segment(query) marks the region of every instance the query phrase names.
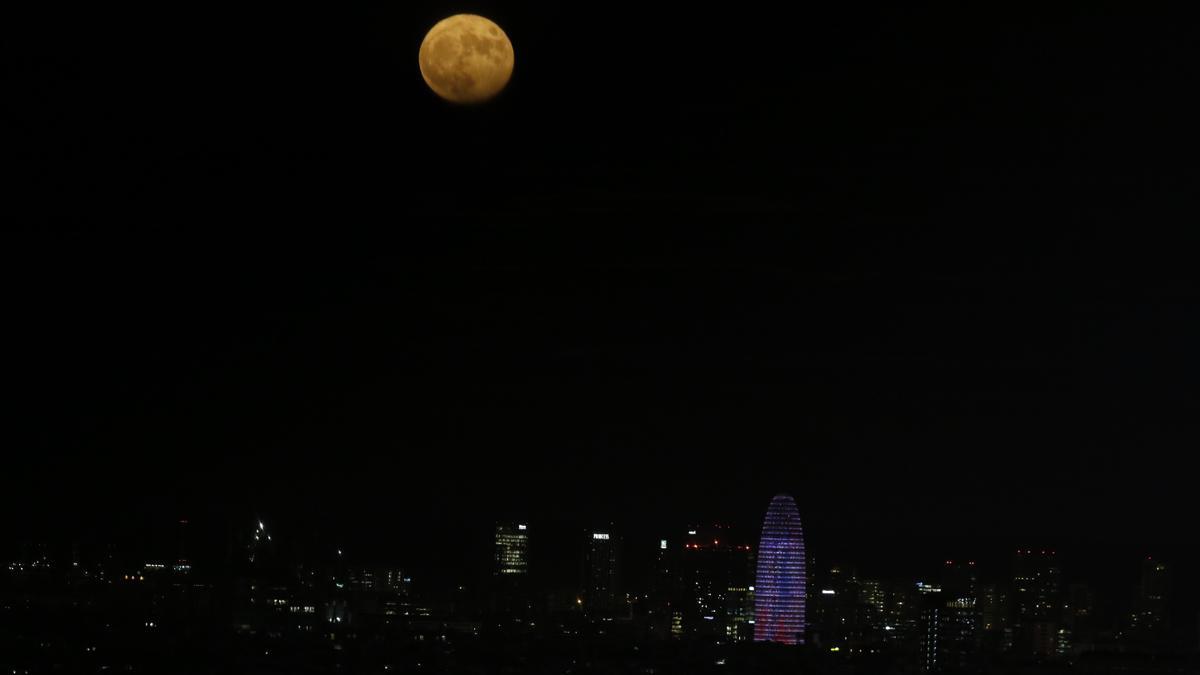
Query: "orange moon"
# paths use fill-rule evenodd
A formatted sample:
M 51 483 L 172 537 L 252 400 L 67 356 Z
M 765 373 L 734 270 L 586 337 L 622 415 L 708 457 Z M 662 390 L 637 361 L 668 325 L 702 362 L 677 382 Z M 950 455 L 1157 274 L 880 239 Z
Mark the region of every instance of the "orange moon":
M 514 64 L 514 50 L 508 37 L 499 26 L 485 17 L 469 14 L 457 14 L 434 24 L 425 37 L 419 49 L 419 66 L 425 82 L 439 96 L 451 102 L 468 104 L 481 103 L 494 97 L 504 89 L 511 77 Z

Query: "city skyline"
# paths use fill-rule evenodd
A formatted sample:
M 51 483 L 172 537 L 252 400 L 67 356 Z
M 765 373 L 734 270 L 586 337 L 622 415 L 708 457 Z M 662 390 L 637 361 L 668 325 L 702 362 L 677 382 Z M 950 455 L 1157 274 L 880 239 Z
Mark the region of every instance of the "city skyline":
M 933 562 L 929 551 L 920 576 L 894 569 L 877 576 L 830 552 L 805 546 L 795 500 L 775 494 L 765 512 L 758 542 L 735 524 L 682 525 L 653 542 L 628 537 L 620 526 L 573 527 L 574 537 L 541 540 L 542 528 L 529 519 L 492 521 L 487 544 L 474 547 L 475 573 L 423 577 L 418 561 L 429 558 L 430 546 L 414 548 L 402 559 L 365 556 L 339 540 L 308 538 L 309 549 L 288 540 L 288 523 L 247 514 L 220 551 L 197 550 L 191 520 L 178 520 L 174 537 L 142 538 L 158 551 L 149 557 L 110 543 L 87 547 L 32 543 L 3 561 L 0 598 L 22 598 L 18 604 L 0 603 L 0 612 L 12 618 L 51 615 L 65 623 L 86 623 L 89 613 L 73 613 L 55 602 L 65 594 L 77 599 L 69 607 L 106 607 L 143 642 L 154 634 L 184 636 L 201 626 L 213 630 L 230 620 L 227 649 L 243 650 L 264 635 L 299 645 L 317 635 L 337 646 L 362 640 L 390 646 L 373 656 L 353 657 L 389 670 L 393 661 L 417 667 L 430 656 L 414 646 L 430 638 L 466 659 L 485 659 L 495 640 L 517 644 L 529 639 L 600 645 L 617 639 L 637 650 L 684 649 L 671 659 L 680 664 L 706 653 L 713 664 L 752 664 L 767 658 L 800 658 L 823 672 L 853 672 L 888 662 L 909 672 L 976 672 L 990 664 L 1003 664 L 1007 671 L 1052 666 L 1088 670 L 1132 663 L 1182 673 L 1200 642 L 1200 606 L 1177 590 L 1175 580 L 1194 581 L 1173 561 L 1153 556 L 1115 561 L 1138 573 L 1091 580 L 1081 578 L 1056 549 L 1011 550 L 1006 566 L 972 556 Z M 766 642 L 793 651 L 791 655 L 738 647 Z M 128 630 L 106 623 L 103 632 L 114 636 Z M 92 654 L 98 647 L 77 645 L 72 650 Z M 98 664 L 113 658 L 107 644 Z M 283 650 L 280 659 L 297 658 L 297 653 Z
M 809 517 L 806 532 L 814 528 L 822 549 L 839 560 L 855 564 L 876 576 L 919 575 L 921 570 L 946 558 L 974 558 L 987 567 L 1002 567 L 1014 550 L 1054 550 L 1075 562 L 1076 571 L 1089 579 L 1100 580 L 1113 575 L 1134 575 L 1130 562 L 1151 558 L 1168 558 L 1187 565 L 1195 560 L 1195 552 L 1186 539 L 1172 538 L 1138 544 L 1120 544 L 1037 535 L 983 536 L 932 536 L 927 533 L 908 532 L 875 540 L 855 541 L 843 536 L 828 536 L 825 527 L 841 527 Z M 442 522 L 442 531 L 412 530 L 440 546 L 410 549 L 400 540 L 379 539 L 366 530 L 338 526 L 337 521 L 275 516 L 271 510 L 255 510 L 250 516 L 251 523 L 277 523 L 290 529 L 294 545 L 304 541 L 301 550 L 312 550 L 318 538 L 335 544 L 336 548 L 353 549 L 375 563 L 413 556 L 416 567 L 449 574 L 478 573 L 477 555 L 481 546 L 490 550 L 494 521 L 478 517 Z M 564 551 L 571 550 L 583 524 L 606 519 L 608 527 L 583 529 L 586 534 L 608 528 L 621 533 L 622 538 L 644 554 L 653 550 L 664 536 L 673 544 L 688 531 L 718 523 L 734 527 L 744 538 L 755 528 L 753 510 L 748 503 L 743 516 L 672 520 L 646 512 L 646 518 L 627 522 L 605 517 L 577 519 L 560 513 L 548 518 L 545 514 L 519 519 Z M 2 550 L 14 555 L 21 544 L 28 546 L 53 542 L 60 552 L 79 542 L 94 547 L 123 541 L 134 549 L 146 549 L 150 541 L 160 542 L 152 557 L 170 560 L 179 546 L 180 519 L 165 511 L 150 518 L 135 513 L 124 523 L 78 530 L 48 528 L 13 536 Z M 209 514 L 188 520 L 193 547 L 222 550 L 236 513 Z M 1200 593 L 1200 589 L 1190 580 L 1175 590 L 1190 598 Z M 552 557 L 542 565 L 560 563 Z M 440 551 L 439 555 L 431 559 L 427 554 Z M 549 554 L 545 550 L 535 553 L 541 557 Z M 503 521 L 516 525 L 518 519 Z
M 1200 294 L 1191 138 L 1197 40 L 1173 8 L 1098 2 L 1019 7 L 740 3 L 730 8 L 645 3 L 364 2 L 349 4 L 221 7 L 20 4 L 12 9 L 8 234 L 0 267 L 8 392 L 0 507 L 0 648 L 25 650 L 27 669 L 134 666 L 168 672 L 178 644 L 215 658 L 209 670 L 273 670 L 471 670 L 496 659 L 515 672 L 544 657 L 550 670 L 584 672 L 580 652 L 605 662 L 596 672 L 926 672 L 1123 663 L 1194 666 L 1200 558 L 1187 528 L 1197 478 L 1187 462 L 1200 440 Z M 756 574 L 776 550 L 764 545 L 764 506 L 789 494 L 803 524 L 805 644 L 754 643 Z
M 187 521 L 180 522 L 179 538 L 159 541 L 154 555 L 120 548 L 111 542 L 86 547 L 61 541 L 26 542 L 15 555 L 7 556 L 9 574 L 40 570 L 100 569 L 113 565 L 136 576 L 154 574 L 193 575 L 210 580 L 229 574 L 229 566 L 273 567 L 314 564 L 337 569 L 346 564 L 350 571 L 335 573 L 357 587 L 403 590 L 407 596 L 420 587 L 425 597 L 439 597 L 464 583 L 486 590 L 490 576 L 503 585 L 518 577 L 524 594 L 556 593 L 565 579 L 580 609 L 596 615 L 621 614 L 619 607 L 655 590 L 663 553 L 691 555 L 690 550 L 748 552 L 743 562 L 750 591 L 751 605 L 765 597 L 754 592 L 763 585 L 763 564 L 774 570 L 773 558 L 763 558 L 757 544 L 738 544 L 751 538 L 729 525 L 681 526 L 654 542 L 634 540 L 632 557 L 626 547 L 626 533 L 611 524 L 602 533 L 593 528 L 574 528 L 579 538 L 539 541 L 540 529 L 526 522 L 502 521 L 495 525 L 492 551 L 481 545 L 475 553 L 485 573 L 456 577 L 453 584 L 442 583 L 435 577 L 412 579 L 423 548 L 401 559 L 367 556 L 329 540 L 317 549 L 296 548 L 295 542 L 275 542 L 263 520 L 249 517 L 230 537 L 234 547 L 217 556 L 181 546 Z M 909 586 L 915 594 L 937 594 L 955 602 L 1008 584 L 1014 621 L 1041 619 L 1049 609 L 1047 597 L 1067 595 L 1068 588 L 1089 587 L 1088 606 L 1119 608 L 1132 629 L 1158 630 L 1162 621 L 1181 620 L 1186 623 L 1195 609 L 1187 598 L 1177 594 L 1172 572 L 1179 562 L 1156 556 L 1120 559 L 1127 573 L 1097 583 L 1077 575 L 1078 562 L 1051 549 L 1010 549 L 1005 561 L 983 561 L 975 555 L 942 561 L 926 550 L 924 569 L 917 575 L 894 569 L 890 574 L 863 574 L 859 561 L 841 559 L 828 551 L 807 552 L 801 567 L 800 593 L 819 601 L 842 578 L 897 587 Z M 774 551 L 787 508 L 796 508 L 789 496 L 776 495 L 763 522 L 763 538 Z M 586 600 L 597 581 L 597 570 L 602 570 L 601 589 L 630 586 L 613 590 L 605 601 Z M 530 551 L 544 551 L 559 546 L 558 555 L 531 563 Z M 565 558 L 582 563 L 564 576 L 555 573 Z M 596 550 L 607 551 L 597 567 Z M 194 553 L 203 561 L 198 566 L 189 562 Z M 667 565 L 673 570 L 680 566 L 682 557 Z M 814 615 L 822 616 L 820 602 Z
M 11 559 L 44 554 L 62 564 L 82 551 L 94 559 L 118 548 L 133 557 L 167 568 L 182 564 L 190 570 L 197 560 L 210 574 L 228 564 L 229 550 L 241 551 L 252 564 L 259 553 L 266 552 L 270 558 L 305 559 L 345 559 L 359 565 L 399 565 L 408 570 L 420 570 L 429 587 L 450 588 L 468 577 L 481 584 L 489 576 L 537 577 L 540 584 L 581 583 L 587 573 L 575 563 L 586 563 L 588 544 L 618 541 L 622 560 L 642 568 L 640 572 L 622 579 L 640 589 L 652 584 L 650 568 L 656 553 L 720 543 L 714 535 L 733 547 L 757 552 L 759 525 L 724 520 L 705 524 L 694 521 L 672 527 L 643 531 L 613 522 L 602 528 L 584 527 L 578 522 L 559 528 L 531 519 L 491 521 L 480 517 L 474 535 L 455 534 L 469 545 L 454 552 L 455 556 L 467 554 L 470 564 L 462 567 L 446 566 L 429 545 L 393 551 L 350 542 L 343 536 L 325 539 L 291 523 L 274 521 L 268 527 L 261 516 L 249 516 L 232 528 L 221 522 L 217 528 L 223 536 L 196 539 L 196 524 L 186 520 L 152 534 L 142 533 L 137 541 L 119 537 L 65 538 L 49 531 L 38 537 L 9 542 L 2 553 Z M 1187 566 L 1192 558 L 1158 553 L 1104 553 L 1107 561 L 1103 567 L 1092 567 L 1088 558 L 1096 551 L 1061 546 L 978 549 L 958 547 L 952 539 L 932 550 L 914 546 L 908 563 L 899 566 L 890 552 L 881 551 L 873 559 L 835 548 L 809 549 L 806 560 L 855 571 L 892 583 L 934 576 L 943 565 L 969 561 L 973 576 L 994 581 L 1014 572 L 1013 561 L 1028 556 L 1055 556 L 1071 570 L 1071 580 L 1127 589 L 1145 583 L 1145 566 L 1156 561 Z M 1172 595 L 1182 608 L 1190 604 L 1195 581 L 1187 576 L 1172 588 Z M 283 526 L 286 540 L 277 543 L 271 533 Z M 184 530 L 190 530 L 185 550 Z

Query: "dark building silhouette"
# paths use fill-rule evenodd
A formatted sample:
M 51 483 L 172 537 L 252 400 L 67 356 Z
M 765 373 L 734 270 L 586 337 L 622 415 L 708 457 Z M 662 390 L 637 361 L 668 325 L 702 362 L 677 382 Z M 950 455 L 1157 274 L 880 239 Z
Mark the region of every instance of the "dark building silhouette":
M 1132 641 L 1146 645 L 1161 642 L 1166 639 L 1171 626 L 1169 601 L 1172 583 L 1170 567 L 1167 563 L 1148 555 L 1141 563 L 1140 578 L 1135 591 L 1131 610 L 1128 621 L 1128 634 Z
M 584 537 L 583 576 L 581 599 L 584 610 L 594 614 L 614 614 L 627 613 L 628 607 L 622 588 L 621 577 L 622 540 L 610 527 L 604 530 L 588 531 Z
M 700 527 L 689 530 L 679 546 L 672 548 L 664 540 L 660 541 L 657 578 L 668 587 L 665 618 L 668 632 L 677 637 L 701 637 L 731 641 L 748 640 L 752 633 L 753 564 L 754 556 L 752 547 L 738 538 L 728 526 L 716 524 L 709 527 Z
M 982 620 L 977 581 L 976 565 L 974 561 L 959 561 L 949 560 L 944 564 L 941 584 L 944 601 L 941 613 L 939 630 L 941 671 L 964 671 L 974 668 L 977 664 L 982 639 L 981 628 Z
M 1018 658 L 1039 661 L 1050 661 L 1062 658 L 1069 652 L 1071 639 L 1070 631 L 1064 620 L 1064 603 L 1061 571 L 1054 551 L 1025 549 L 1017 551 L 1013 559 L 1013 576 L 1011 594 L 1011 651 Z
M 172 570 L 177 574 L 185 575 L 190 573 L 192 568 L 188 551 L 188 533 L 189 521 L 181 518 L 178 522 L 178 537 L 177 552 L 175 560 L 172 566 Z
M 826 570 L 810 575 L 806 617 L 809 636 L 814 644 L 849 653 L 854 653 L 872 643 L 882 641 L 884 629 L 883 612 L 886 601 L 882 586 L 879 582 L 862 582 L 851 568 L 840 565 L 832 565 Z M 870 602 L 866 600 L 868 593 L 865 589 L 869 589 Z

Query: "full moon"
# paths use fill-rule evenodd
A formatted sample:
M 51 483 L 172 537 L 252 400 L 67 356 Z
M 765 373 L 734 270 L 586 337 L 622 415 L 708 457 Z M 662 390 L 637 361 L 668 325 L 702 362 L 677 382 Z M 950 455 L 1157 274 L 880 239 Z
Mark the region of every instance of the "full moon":
M 459 14 L 447 18 L 434 25 L 423 40 L 419 52 L 419 65 L 424 80 L 437 95 L 449 101 L 468 104 L 484 102 L 496 96 L 508 84 L 514 65 L 514 53 L 512 45 L 504 31 L 492 21 L 481 16 L 469 14 Z

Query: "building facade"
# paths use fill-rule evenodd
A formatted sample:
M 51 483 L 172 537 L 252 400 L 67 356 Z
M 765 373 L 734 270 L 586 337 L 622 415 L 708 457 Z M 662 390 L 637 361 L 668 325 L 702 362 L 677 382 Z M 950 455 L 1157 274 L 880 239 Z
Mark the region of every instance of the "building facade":
M 495 574 L 502 576 L 517 575 L 526 575 L 528 571 L 528 525 L 521 523 L 503 523 L 497 525 L 495 535 Z
M 759 642 L 767 641 L 788 644 L 803 644 L 805 640 L 806 622 L 806 557 L 800 516 L 794 500 L 790 495 L 780 494 L 772 499 L 764 519 L 757 560 L 755 591 L 755 618 L 754 641 Z
M 622 588 L 621 573 L 622 539 L 609 528 L 603 531 L 589 531 L 584 538 L 583 584 L 581 600 L 584 609 L 590 613 L 610 614 L 627 612 L 628 608 Z
M 493 579 L 489 605 L 492 612 L 514 617 L 523 616 L 530 611 L 532 603 L 529 580 L 529 526 L 524 523 L 501 523 L 496 526 L 494 542 Z

